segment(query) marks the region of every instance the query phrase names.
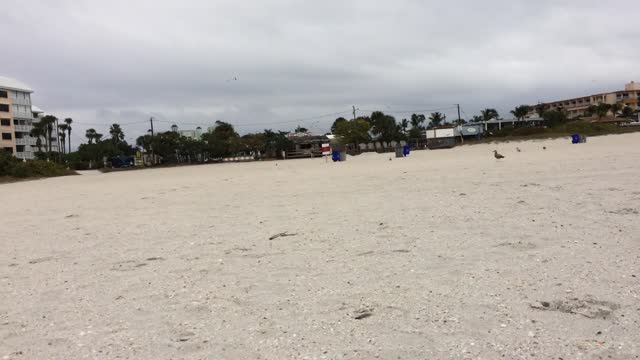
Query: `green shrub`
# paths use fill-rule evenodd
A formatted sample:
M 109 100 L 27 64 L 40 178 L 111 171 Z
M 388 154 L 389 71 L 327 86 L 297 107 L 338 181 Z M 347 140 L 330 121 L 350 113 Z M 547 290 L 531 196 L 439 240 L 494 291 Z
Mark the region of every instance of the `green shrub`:
M 49 162 L 41 160 L 35 160 L 23 161 L 14 157 L 10 154 L 0 150 L 0 176 L 6 176 L 18 178 L 43 177 L 63 176 L 73 174 L 75 172 L 67 170 L 66 166 L 61 165 L 53 162 Z
M 605 123 L 599 123 L 577 122 L 573 122 L 564 125 L 560 128 L 568 133 L 578 133 L 588 135 L 594 135 L 612 133 L 616 133 L 619 129 L 615 124 Z
M 13 165 L 19 161 L 8 152 L 1 150 L 0 151 L 0 176 L 6 176 L 10 175 Z
M 24 178 L 33 177 L 34 175 L 32 167 L 31 167 L 29 162 L 17 162 L 12 166 L 11 171 L 9 175 L 13 177 L 20 178 Z
M 513 130 L 511 134 L 513 136 L 527 136 L 534 135 L 543 134 L 548 132 L 546 128 L 540 127 L 524 127 L 522 128 L 518 128 Z

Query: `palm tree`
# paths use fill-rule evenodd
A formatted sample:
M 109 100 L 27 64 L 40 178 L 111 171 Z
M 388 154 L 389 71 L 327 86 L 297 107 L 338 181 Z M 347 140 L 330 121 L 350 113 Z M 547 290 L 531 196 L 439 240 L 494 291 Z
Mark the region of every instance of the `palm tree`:
M 441 125 L 446 119 L 446 115 L 443 114 L 439 112 L 435 112 L 431 114 L 429 118 L 430 122 L 430 128 L 434 128 Z
M 483 122 L 483 117 L 478 115 L 474 115 L 472 119 L 473 124 L 474 123 L 478 123 Z
M 484 121 L 489 121 L 493 119 L 498 119 L 499 115 L 497 111 L 497 110 L 489 108 L 482 110 L 481 113 L 482 116 Z
M 598 109 L 596 105 L 591 105 L 585 110 L 585 114 L 592 116 L 596 114 Z
M 629 119 L 633 117 L 633 110 L 630 106 L 626 105 L 622 110 L 622 114 L 625 118 Z
M 617 103 L 613 103 L 615 104 L 610 105 L 610 110 L 613 114 L 613 118 L 615 119 L 617 115 L 618 112 L 623 108 L 621 104 Z
M 109 132 L 111 136 L 112 141 L 116 144 L 122 142 L 124 139 L 124 134 L 119 124 L 115 123 L 111 125 Z
M 526 105 L 522 105 L 518 106 L 513 110 L 511 112 L 516 118 L 519 122 L 523 121 L 524 119 L 529 113 L 531 109 L 530 106 Z
M 42 139 L 45 135 L 44 127 L 42 122 L 36 122 L 38 123 L 33 123 L 33 125 L 32 129 L 30 133 L 31 136 L 36 138 L 36 145 L 38 149 L 38 152 L 42 152 Z
M 420 129 L 420 131 L 423 127 L 422 124 L 426 121 L 426 117 L 422 114 L 412 114 L 411 117 L 410 121 L 412 128 Z
M 60 153 L 65 153 L 66 147 L 65 143 L 66 137 L 66 133 L 68 125 L 64 123 L 59 125 L 58 126 L 58 134 L 60 139 L 61 145 L 62 145 L 60 151 L 62 152 Z
M 611 105 L 604 103 L 599 103 L 596 107 L 596 116 L 597 114 L 599 120 L 602 120 L 608 113 L 611 107 Z
M 547 105 L 540 103 L 539 104 L 535 106 L 535 110 L 538 115 L 539 118 L 543 118 L 544 114 L 547 110 L 548 109 L 548 105 Z
M 100 142 L 102 137 L 103 137 L 103 134 L 97 133 L 94 136 L 94 138 L 96 143 Z
M 52 146 L 52 134 L 54 129 L 54 125 L 57 120 L 58 119 L 54 116 L 50 115 L 46 115 L 39 121 L 44 125 L 42 125 L 45 131 L 45 138 L 48 151 L 49 152 L 51 152 Z
M 92 144 L 94 139 L 95 139 L 97 133 L 95 129 L 91 128 L 90 128 L 85 131 L 85 136 L 88 140 L 88 144 Z
M 400 124 L 401 130 L 402 128 L 402 133 L 406 135 L 408 126 L 409 126 L 409 121 L 406 119 L 402 119 L 402 120 Z
M 70 118 L 67 118 L 63 121 L 66 123 L 67 127 L 68 139 L 69 149 L 69 153 L 71 153 L 71 132 L 72 128 L 71 125 L 73 122 L 74 121 Z

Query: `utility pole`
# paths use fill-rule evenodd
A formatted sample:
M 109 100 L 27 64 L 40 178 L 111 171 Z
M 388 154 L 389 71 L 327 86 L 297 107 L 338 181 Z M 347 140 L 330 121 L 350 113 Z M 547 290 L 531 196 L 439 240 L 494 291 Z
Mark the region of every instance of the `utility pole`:
M 150 147 L 152 159 L 152 165 L 156 165 L 156 161 L 153 146 L 154 145 L 150 144 Z M 150 127 L 151 132 L 152 140 L 154 136 L 153 120 L 153 117 L 150 117 L 150 123 L 151 129 Z
M 352 106 L 353 110 L 353 119 L 355 122 L 356 118 L 356 109 L 355 105 Z
M 461 104 L 455 104 L 457 107 L 457 111 L 458 117 L 457 126 L 460 127 L 461 127 L 462 123 L 461 125 L 460 105 Z M 464 143 L 464 138 L 461 130 L 460 134 L 461 138 L 461 142 Z

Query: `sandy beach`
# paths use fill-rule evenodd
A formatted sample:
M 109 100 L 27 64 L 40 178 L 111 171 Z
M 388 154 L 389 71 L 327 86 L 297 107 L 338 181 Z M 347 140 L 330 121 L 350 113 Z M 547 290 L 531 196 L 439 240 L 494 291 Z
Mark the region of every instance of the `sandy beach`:
M 408 158 L 388 160 L 392 154 L 365 154 L 337 164 L 318 159 L 209 165 L 64 177 L 0 185 L 2 204 L 0 211 L 0 359 L 589 359 L 636 359 L 640 354 L 640 133 L 589 138 L 586 144 L 572 145 L 568 139 L 463 146 L 451 150 L 415 151 Z M 492 157 L 494 148 L 507 157 L 501 161 Z

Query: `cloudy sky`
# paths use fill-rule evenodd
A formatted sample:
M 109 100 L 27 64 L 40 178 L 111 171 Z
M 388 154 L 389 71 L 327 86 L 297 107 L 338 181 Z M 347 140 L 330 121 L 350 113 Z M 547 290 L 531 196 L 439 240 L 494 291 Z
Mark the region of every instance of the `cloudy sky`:
M 173 122 L 186 129 L 223 120 L 233 123 L 241 133 L 269 128 L 287 130 L 299 124 L 324 133 L 340 112 L 348 117 L 354 104 L 362 115 L 377 109 L 393 114 L 398 119 L 410 116 L 411 111 L 441 109 L 452 119 L 457 116 L 451 104 L 460 103 L 466 119 L 485 107 L 496 107 L 504 117 L 515 105 L 620 89 L 630 80 L 640 81 L 640 28 L 634 16 L 640 12 L 640 0 L 598 1 L 451 0 L 447 1 L 409 0 L 382 1 L 358 0 L 305 1 L 301 0 L 108 0 L 0 0 L 9 11 L 0 12 L 2 40 L 0 75 L 16 78 L 34 88 L 33 103 L 59 117 L 73 117 L 76 123 L 74 141 L 79 141 L 84 129 L 91 126 L 104 133 L 112 122 L 122 123 L 129 140 L 147 131 L 149 116 L 156 118 L 156 130 L 167 130 Z

